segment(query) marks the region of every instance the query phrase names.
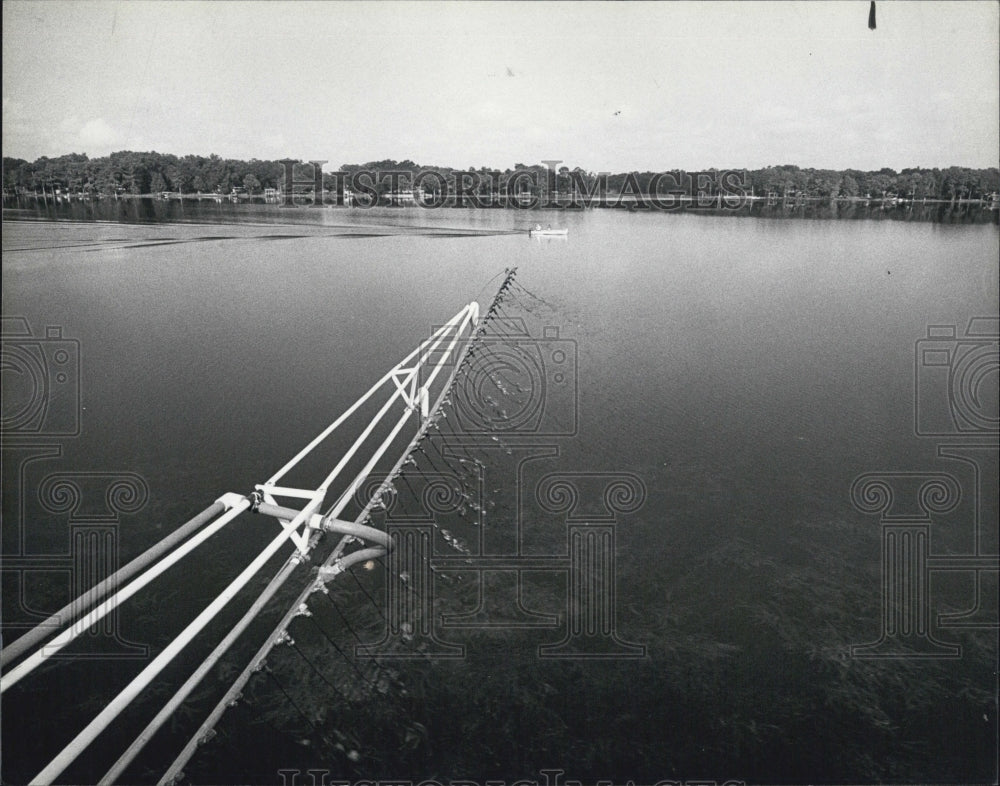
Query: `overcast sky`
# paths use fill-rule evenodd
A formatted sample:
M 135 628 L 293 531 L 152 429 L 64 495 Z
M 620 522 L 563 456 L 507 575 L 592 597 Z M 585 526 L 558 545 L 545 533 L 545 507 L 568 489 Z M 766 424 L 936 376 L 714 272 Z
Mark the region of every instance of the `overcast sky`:
M 877 2 L 878 29 L 868 30 L 868 0 L 829 2 L 503 3 L 245 2 L 80 2 L 3 0 L 3 155 L 29 159 L 75 152 L 99 156 L 121 149 L 232 157 L 328 159 L 327 168 L 391 157 L 431 165 L 504 167 L 554 158 L 595 171 L 760 167 L 783 163 L 832 168 L 996 166 L 998 162 L 998 2 Z

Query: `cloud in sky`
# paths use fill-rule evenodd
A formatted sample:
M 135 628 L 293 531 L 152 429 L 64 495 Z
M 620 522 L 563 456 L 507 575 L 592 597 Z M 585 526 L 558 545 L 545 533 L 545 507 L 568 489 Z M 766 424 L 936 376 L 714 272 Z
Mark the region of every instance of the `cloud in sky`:
M 120 138 L 120 134 L 114 129 L 102 118 L 94 118 L 84 123 L 78 133 L 79 149 L 107 149 L 111 146 Z
M 123 3 L 4 0 L 3 39 L 4 154 L 28 158 L 74 151 L 97 155 L 123 149 L 265 158 L 290 157 L 329 159 L 332 165 L 391 157 L 458 166 L 504 166 L 554 157 L 593 170 L 761 166 L 777 163 L 832 167 L 996 166 L 998 145 L 998 5 L 984 2 L 880 2 L 878 30 L 867 29 L 867 2 L 478 3 L 422 2 Z

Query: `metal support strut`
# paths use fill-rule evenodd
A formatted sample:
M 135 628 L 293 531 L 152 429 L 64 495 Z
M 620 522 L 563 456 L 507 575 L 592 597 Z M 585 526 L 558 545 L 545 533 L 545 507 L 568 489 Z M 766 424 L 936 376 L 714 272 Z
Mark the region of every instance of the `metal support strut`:
M 239 678 L 165 774 L 162 783 L 173 779 L 255 669 L 282 635 L 310 595 L 352 565 L 387 553 L 393 544 L 387 533 L 369 525 L 370 512 L 433 421 L 481 329 L 478 304 L 472 301 L 382 377 L 366 393 L 279 470 L 249 495 L 226 494 L 183 526 L 2 650 L 0 665 L 17 664 L 0 678 L 0 691 L 6 691 L 66 645 L 247 510 L 276 518 L 282 529 L 201 613 L 73 738 L 31 782 L 50 785 L 270 561 L 290 540 L 296 548 L 238 621 L 101 779 L 101 784 L 114 782 L 268 603 L 301 563 L 308 561 L 326 531 L 342 537 Z M 314 489 L 279 485 L 284 477 L 376 394 L 387 398 L 327 476 Z M 357 491 L 396 442 L 415 414 L 417 429 L 379 490 L 355 517 L 342 517 Z M 349 479 L 325 514 L 319 511 L 346 466 L 361 449 L 372 451 L 362 469 Z M 400 414 L 387 435 L 377 446 L 367 445 L 373 432 L 394 409 Z M 280 503 L 278 499 L 299 500 L 300 507 Z M 348 552 L 348 545 L 361 540 L 362 546 Z M 439 376 L 446 365 L 451 367 L 450 375 Z

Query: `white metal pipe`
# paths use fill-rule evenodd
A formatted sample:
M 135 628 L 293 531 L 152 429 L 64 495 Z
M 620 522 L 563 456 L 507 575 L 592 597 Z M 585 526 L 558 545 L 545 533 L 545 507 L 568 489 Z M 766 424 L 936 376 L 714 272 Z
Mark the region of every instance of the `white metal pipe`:
M 363 562 L 376 559 L 387 554 L 389 549 L 382 546 L 374 546 L 353 551 L 337 560 L 334 564 L 334 568 L 338 574 L 344 572 L 354 565 Z M 322 579 L 323 574 L 321 570 L 320 575 Z
M 265 488 L 269 494 L 281 496 L 287 496 L 301 498 L 311 499 L 316 496 L 316 491 L 312 490 L 268 485 L 262 484 L 260 488 Z
M 362 524 L 338 519 L 331 520 L 313 514 L 312 521 L 320 520 L 319 525 L 328 531 L 351 535 L 376 542 L 382 545 L 387 545 L 388 537 L 387 533 L 382 530 Z M 258 513 L 281 519 L 291 520 L 299 512 L 294 509 L 263 503 L 256 508 Z
M 217 723 L 231 702 L 235 699 L 297 613 L 302 603 L 306 602 L 313 589 L 311 585 L 304 590 L 290 608 L 206 719 L 184 747 L 158 782 L 158 786 L 172 784 L 180 775 L 183 768 L 192 757 L 197 749 L 199 742 Z M 364 559 L 375 558 L 385 553 L 393 545 L 385 532 L 386 545 L 367 549 L 360 549 L 344 557 L 343 552 L 348 540 L 347 536 L 342 539 L 320 567 L 320 573 L 336 564 L 343 570 Z M 430 409 L 431 414 L 437 413 L 472 345 L 471 339 L 457 359 L 448 381 Z M 400 470 L 406 458 L 416 447 L 430 425 L 430 421 L 425 419 L 390 472 L 390 477 L 395 476 Z M 354 524 L 359 526 L 369 513 L 374 501 L 370 500 L 355 520 Z M 478 323 L 478 304 L 474 302 L 469 306 L 472 325 Z M 339 524 L 332 511 L 325 516 L 331 527 Z M 410 412 L 408 408 L 401 421 L 400 427 Z
M 397 384 L 397 389 L 343 457 L 334 469 L 321 484 L 320 488 L 326 489 L 339 474 L 360 446 L 368 437 L 394 402 L 403 395 L 403 391 Z M 435 333 L 433 338 L 422 343 L 420 349 L 429 346 L 428 351 L 432 351 L 443 341 L 444 331 L 458 323 L 465 314 L 466 320 L 460 321 L 463 327 L 472 307 L 467 306 Z M 347 505 L 343 495 L 337 504 L 341 507 L 332 515 L 336 516 Z M 357 486 L 353 483 L 345 494 L 350 496 L 356 490 Z M 410 378 L 414 377 L 419 369 L 419 365 L 410 370 Z M 389 377 L 399 369 L 399 365 L 385 376 Z
M 478 314 L 478 304 L 472 303 L 467 308 L 467 314 L 450 343 L 446 352 L 435 366 L 433 371 L 422 387 L 423 390 L 428 390 L 454 349 L 454 348 L 466 326 L 470 324 L 474 325 Z M 454 367 L 458 368 L 458 362 L 456 362 Z
M 374 467 L 384 454 L 399 433 L 406 422 L 413 413 L 412 409 L 406 408 L 387 438 L 383 442 L 372 457 L 366 464 L 363 469 L 359 472 L 338 501 L 325 516 L 325 520 L 337 518 L 346 506 L 357 489 L 369 475 Z
M 331 473 L 324 481 L 320 488 L 326 488 L 331 481 L 339 474 L 358 450 L 368 438 L 392 406 L 403 394 L 397 389 L 394 394 L 388 399 L 368 425 L 356 439 L 350 448 L 342 457 Z M 351 483 L 348 491 L 343 492 L 347 495 L 353 494 L 355 489 L 367 475 L 367 471 L 362 470 Z M 341 511 L 346 504 L 346 500 L 337 512 Z M 404 412 L 409 413 L 408 408 Z
M 384 384 L 391 379 L 394 373 L 422 351 L 425 345 L 456 322 L 469 307 L 467 305 L 447 323 L 440 328 L 428 339 L 411 352 L 379 380 L 360 398 L 347 410 L 272 476 L 264 485 L 269 485 L 275 483 L 289 471 L 348 418 Z
M 157 781 L 157 786 L 164 786 L 177 780 L 183 768 L 195 753 L 200 742 L 215 725 L 224 713 L 227 707 L 238 698 L 245 685 L 273 647 L 278 638 L 297 614 L 301 603 L 305 601 L 311 591 L 311 585 L 289 609 L 243 670 L 174 760 L 161 778 Z M 348 538 L 344 537 L 340 540 L 328 559 L 332 559 L 340 555 L 347 544 Z
M 301 558 L 294 553 L 284 564 L 240 620 L 157 714 L 103 777 L 98 781 L 98 786 L 106 786 L 113 783 L 119 777 L 155 734 L 211 670 L 229 648 L 254 620 L 301 562 Z
M 0 677 L 0 692 L 5 691 L 83 632 L 103 618 L 118 606 L 214 534 L 249 507 L 250 501 L 242 497 L 242 501 L 229 510 L 210 525 L 168 555 L 116 593 L 103 601 L 76 624 L 36 651 L 9 672 Z
M 71 741 L 30 783 L 44 786 L 51 784 L 89 745 L 162 670 L 224 607 L 254 576 L 290 537 L 305 518 L 305 510 L 293 520 L 292 525 L 278 534 L 258 556 L 216 598 Z
M 357 489 L 383 454 L 388 446 L 388 439 L 368 464 L 342 494 L 331 510 L 326 515 L 327 519 L 336 518 L 342 512 Z M 421 387 L 428 389 L 457 342 L 461 332 L 474 312 L 470 305 L 459 314 L 466 313 L 466 319 L 462 321 L 458 331 L 453 337 L 446 352 L 437 363 L 434 370 L 426 383 Z M 389 439 L 395 438 L 406 419 L 413 410 L 408 407 L 404 413 L 404 417 L 395 428 Z M 390 403 L 402 394 L 397 390 L 396 394 L 390 399 Z M 442 340 L 438 340 L 434 345 L 436 347 Z M 371 425 L 365 435 L 370 431 Z
M 297 530 L 302 523 L 311 521 L 313 511 L 321 499 L 319 494 L 304 510 L 297 512 L 291 522 L 226 589 L 193 621 L 79 733 L 32 782 L 46 784 L 59 776 L 156 676 L 222 609 Z M 413 389 L 419 368 L 427 364 L 431 352 L 444 341 L 449 330 L 457 327 L 445 355 L 438 362 L 422 389 L 425 395 L 469 322 L 476 323 L 479 304 L 472 303 L 464 308 L 388 373 L 347 411 L 301 451 L 264 485 L 272 485 L 321 442 L 390 378 L 398 388 L 317 491 L 322 492 L 340 472 L 398 397 L 407 395 L 395 376 L 413 356 L 423 353 L 415 367 L 407 370 L 406 382 Z M 80 629 L 93 624 L 249 506 L 250 502 L 243 497 L 236 506 L 195 539 L 163 560 L 86 617 Z M 336 518 L 359 485 L 369 474 L 396 438 L 415 409 L 410 402 L 389 434 L 353 481 L 341 499 L 324 518 L 334 530 L 338 529 Z M 185 698 L 184 688 L 190 684 L 189 692 L 203 675 L 196 672 L 161 712 L 147 730 L 151 735 Z M 146 743 L 145 731 L 113 768 L 108 776 L 116 777 Z M 25 661 L 19 673 L 6 676 L 4 688 L 13 684 L 38 664 Z M 212 654 L 220 656 L 243 630 L 237 625 Z M 72 635 L 59 637 L 52 643 L 56 651 L 74 638 L 71 630 Z M 259 607 L 255 604 L 243 619 L 252 619 Z M 334 553 L 339 555 L 345 543 L 343 538 Z M 297 492 L 292 496 L 306 496 L 302 490 L 282 489 Z M 40 651 L 30 658 L 42 662 Z M 371 509 L 369 502 L 359 519 Z
M 252 622 L 301 561 L 300 557 L 293 555 L 282 568 L 234 627 L 156 715 L 97 784 L 107 786 L 113 784 L 162 726 L 198 685 L 204 677 Z M 343 569 L 359 562 L 386 554 L 391 545 L 388 533 L 366 525 L 342 520 L 327 522 L 326 528 L 330 531 L 373 540 L 378 546 L 353 552 L 338 563 Z M 278 506 L 263 504 L 257 509 L 259 513 L 293 520 L 298 511 Z
M 227 508 L 223 502 L 217 501 L 186 523 L 55 613 L 0 651 L 0 667 L 4 667 L 84 612 L 111 590 L 123 583 Z

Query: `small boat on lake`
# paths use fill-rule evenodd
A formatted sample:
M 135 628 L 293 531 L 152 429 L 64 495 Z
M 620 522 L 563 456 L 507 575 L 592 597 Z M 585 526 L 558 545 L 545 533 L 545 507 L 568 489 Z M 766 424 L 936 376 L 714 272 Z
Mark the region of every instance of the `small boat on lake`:
M 550 226 L 544 229 L 539 225 L 536 225 L 536 227 L 529 230 L 529 236 L 536 237 L 551 236 L 564 237 L 568 235 L 568 229 L 554 229 Z

